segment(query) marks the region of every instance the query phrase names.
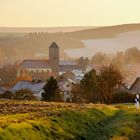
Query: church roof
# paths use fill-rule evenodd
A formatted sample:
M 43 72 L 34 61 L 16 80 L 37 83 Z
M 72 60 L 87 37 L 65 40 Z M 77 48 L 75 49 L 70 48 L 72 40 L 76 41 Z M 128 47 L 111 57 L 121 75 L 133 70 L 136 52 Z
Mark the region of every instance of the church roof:
M 20 66 L 21 68 L 30 69 L 30 68 L 33 69 L 44 69 L 51 68 L 50 63 L 50 61 L 48 60 L 24 60 L 21 64 Z
M 50 46 L 50 48 L 59 48 L 57 44 L 55 43 L 57 42 L 53 42 Z

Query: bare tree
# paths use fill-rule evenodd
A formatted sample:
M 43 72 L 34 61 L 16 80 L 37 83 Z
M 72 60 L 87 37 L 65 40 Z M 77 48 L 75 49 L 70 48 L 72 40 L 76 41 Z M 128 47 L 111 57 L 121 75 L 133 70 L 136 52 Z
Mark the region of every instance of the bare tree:
M 101 102 L 106 104 L 110 104 L 112 99 L 113 94 L 117 87 L 121 84 L 122 84 L 122 80 L 123 80 L 121 73 L 111 65 L 108 67 L 103 67 L 101 70 L 100 75 L 99 73 L 99 78 L 100 92 Z

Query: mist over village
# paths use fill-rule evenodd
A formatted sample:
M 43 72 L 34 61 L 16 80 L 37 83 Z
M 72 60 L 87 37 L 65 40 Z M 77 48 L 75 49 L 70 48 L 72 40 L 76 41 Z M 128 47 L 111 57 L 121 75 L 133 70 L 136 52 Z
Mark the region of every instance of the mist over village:
M 23 1 L 13 0 L 0 1 L 0 92 L 0 140 L 68 140 L 140 140 L 140 110 L 139 106 L 140 86 L 140 29 L 139 6 L 140 2 L 138 0 L 122 1 L 109 0 L 105 2 L 100 0 L 85 0 L 70 1 L 60 0 L 59 2 L 54 0 L 27 0 Z

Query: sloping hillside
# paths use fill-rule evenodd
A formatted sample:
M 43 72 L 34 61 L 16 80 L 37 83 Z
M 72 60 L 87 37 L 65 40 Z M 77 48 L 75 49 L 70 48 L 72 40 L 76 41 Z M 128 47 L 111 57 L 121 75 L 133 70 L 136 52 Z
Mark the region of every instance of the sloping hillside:
M 55 103 L 35 102 L 5 101 L 1 101 L 0 106 L 6 107 L 0 110 L 0 139 L 3 140 L 59 140 L 63 139 L 70 140 L 120 140 L 118 139 L 125 140 L 139 140 L 140 134 L 140 127 L 139 129 L 140 121 L 140 113 L 136 112 L 133 105 L 120 105 L 114 106 L 100 105 L 88 104 L 90 105 L 82 104 L 73 104 Z
M 81 31 L 67 32 L 47 33 L 43 32 L 39 33 L 32 33 L 28 34 L 24 33 L 17 33 L 13 32 L 7 34 L 6 32 L 1 34 L 6 34 L 1 36 L 0 37 L 0 63 L 3 64 L 16 62 L 20 60 L 27 59 L 47 59 L 48 57 L 48 48 L 50 44 L 54 41 L 56 41 L 60 47 L 60 54 L 61 58 L 75 57 L 86 56 L 92 56 L 98 51 L 106 50 L 111 53 L 112 52 L 107 50 L 111 50 L 111 49 L 116 52 L 116 51 L 120 51 L 130 47 L 135 47 L 133 46 L 139 47 L 140 45 L 139 37 L 140 31 L 140 24 L 131 24 L 127 25 L 122 25 L 107 27 L 102 27 L 98 28 L 81 30 L 79 29 Z M 84 48 L 87 47 L 87 50 L 83 50 L 81 53 L 78 49 L 78 53 L 74 50 L 80 48 Z M 67 52 L 68 49 L 72 49 L 71 52 Z M 86 42 L 90 40 L 94 42 Z M 135 30 L 136 31 L 138 32 L 134 34 Z M 85 42 L 81 41 L 84 40 Z M 105 48 L 108 47 L 110 48 Z M 91 49 L 94 48 L 93 50 Z
M 68 33 L 66 34 L 70 37 L 76 38 L 82 40 L 96 39 L 99 38 L 97 39 L 102 38 L 111 38 L 117 35 L 118 34 L 124 33 L 127 32 L 135 31 L 140 30 L 140 24 L 123 24 L 125 25 L 120 25 L 112 26 L 102 27 L 93 29 L 89 29 L 80 31 L 76 31 L 71 33 Z
M 90 26 L 78 26 L 80 27 L 76 26 L 72 26 L 74 27 L 0 27 L 0 33 L 23 33 L 38 32 L 45 32 L 49 33 L 64 32 L 71 32 L 78 31 L 86 29 L 96 28 L 98 27 Z

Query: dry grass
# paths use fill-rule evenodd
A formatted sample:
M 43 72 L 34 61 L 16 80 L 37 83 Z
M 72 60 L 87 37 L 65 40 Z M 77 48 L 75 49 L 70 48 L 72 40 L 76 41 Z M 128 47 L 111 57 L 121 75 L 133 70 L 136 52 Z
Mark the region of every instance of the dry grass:
M 61 103 L 30 101 L 0 101 L 0 113 L 1 111 L 0 120 L 0 140 L 42 140 L 62 140 L 73 140 L 104 140 L 139 140 L 140 134 L 140 112 L 136 112 L 134 105 L 115 105 L 117 106 L 111 105 L 111 106 L 96 104 L 77 104 Z

